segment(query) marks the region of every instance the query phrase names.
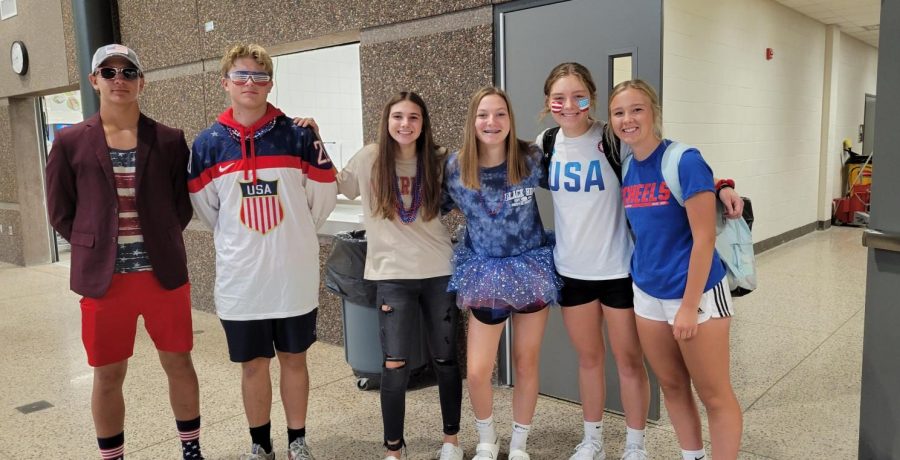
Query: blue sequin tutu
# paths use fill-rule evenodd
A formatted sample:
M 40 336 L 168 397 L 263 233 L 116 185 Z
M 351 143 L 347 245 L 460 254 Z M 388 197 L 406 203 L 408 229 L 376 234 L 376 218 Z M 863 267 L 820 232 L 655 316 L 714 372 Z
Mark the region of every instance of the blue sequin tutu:
M 542 246 L 515 256 L 505 257 L 490 257 L 477 254 L 463 240 L 455 246 L 452 260 L 454 268 L 447 290 L 457 292 L 457 304 L 459 308 L 488 308 L 509 311 L 525 312 L 538 310 L 547 305 L 557 303 L 562 283 L 556 272 L 553 257 L 554 238 L 552 234 L 548 234 L 547 242 Z

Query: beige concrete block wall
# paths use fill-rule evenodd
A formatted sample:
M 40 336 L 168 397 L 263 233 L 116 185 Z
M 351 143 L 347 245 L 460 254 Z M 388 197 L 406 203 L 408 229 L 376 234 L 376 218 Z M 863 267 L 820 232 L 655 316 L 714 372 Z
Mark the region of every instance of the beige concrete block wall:
M 664 126 L 666 135 L 698 146 L 718 176 L 736 178 L 742 194 L 752 197 L 756 214 L 754 241 L 761 241 L 816 222 L 822 136 L 823 85 L 826 48 L 826 26 L 773 1 L 739 0 L 724 2 L 713 0 L 682 0 L 665 2 L 663 77 Z M 874 66 L 864 63 L 850 64 L 854 70 L 841 78 L 842 84 L 852 88 L 874 84 Z M 839 99 L 835 111 L 855 110 Z M 774 59 L 768 62 L 764 56 L 766 47 L 774 48 Z M 840 173 L 836 163 L 826 173 L 830 178 Z M 870 52 L 854 44 L 846 53 Z

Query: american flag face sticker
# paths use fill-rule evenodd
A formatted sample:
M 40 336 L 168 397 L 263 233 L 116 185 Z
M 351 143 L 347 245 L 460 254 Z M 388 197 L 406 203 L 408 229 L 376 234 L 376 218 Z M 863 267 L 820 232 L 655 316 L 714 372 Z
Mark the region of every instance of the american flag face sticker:
M 240 214 L 240 219 L 248 228 L 258 231 L 264 235 L 271 231 L 281 223 L 284 217 L 284 209 L 278 194 L 278 181 L 270 181 L 258 180 L 254 182 L 239 182 L 242 195 Z
M 581 98 L 577 100 L 578 106 L 580 111 L 583 112 L 587 111 L 590 107 L 590 99 L 588 98 Z
M 550 102 L 550 111 L 553 113 L 559 113 L 562 111 L 564 104 L 562 101 L 555 100 Z

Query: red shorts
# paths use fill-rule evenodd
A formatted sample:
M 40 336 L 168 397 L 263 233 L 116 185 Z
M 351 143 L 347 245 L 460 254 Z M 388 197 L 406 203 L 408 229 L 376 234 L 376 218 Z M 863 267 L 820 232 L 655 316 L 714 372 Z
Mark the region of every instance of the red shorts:
M 102 298 L 81 298 L 82 322 L 82 340 L 91 366 L 98 367 L 121 361 L 132 356 L 138 316 L 143 316 L 145 328 L 158 350 L 168 352 L 191 352 L 193 343 L 190 290 L 190 284 L 186 283 L 175 290 L 167 290 L 159 283 L 152 271 L 114 274 L 109 289 Z

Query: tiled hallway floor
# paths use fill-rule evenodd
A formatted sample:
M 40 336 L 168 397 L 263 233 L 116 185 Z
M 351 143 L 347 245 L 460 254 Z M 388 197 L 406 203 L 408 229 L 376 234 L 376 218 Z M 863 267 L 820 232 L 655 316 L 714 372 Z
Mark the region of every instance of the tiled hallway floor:
M 737 300 L 732 332 L 732 374 L 737 394 L 745 413 L 745 427 L 741 459 L 784 459 L 855 458 L 858 429 L 866 254 L 859 229 L 834 228 L 802 237 L 758 256 L 760 287 L 755 293 Z M 68 267 L 61 264 L 23 268 L 0 264 L 0 410 L 0 459 L 98 459 L 89 405 L 92 376 L 81 344 L 78 296 L 68 291 Z M 308 438 L 318 459 L 381 459 L 381 428 L 378 392 L 360 392 L 340 347 L 318 343 L 309 352 L 312 384 Z M 224 335 L 215 315 L 194 312 L 195 362 L 200 380 L 203 422 L 202 445 L 207 459 L 236 459 L 249 443 L 240 397 L 239 368 L 228 361 Z M 180 450 L 168 402 L 165 379 L 148 336 L 141 329 L 126 381 L 126 450 L 128 459 L 179 459 Z M 533 459 L 567 459 L 581 435 L 580 409 L 574 404 L 541 397 L 528 445 Z M 410 392 L 407 407 L 407 438 L 410 459 L 433 459 L 439 446 L 440 417 L 436 386 Z M 648 447 L 653 459 L 676 459 L 681 457 L 672 427 L 664 413 L 663 420 L 648 429 Z M 624 423 L 619 415 L 607 414 L 604 434 L 609 458 L 619 458 L 624 438 Z M 495 418 L 500 424 L 504 452 L 511 415 L 511 390 L 497 388 Z M 286 440 L 284 417 L 278 400 L 273 407 L 273 437 L 283 459 Z M 470 457 L 476 440 L 468 400 L 464 394 L 462 441 Z M 53 407 L 24 415 L 15 408 L 37 401 L 48 401 Z

